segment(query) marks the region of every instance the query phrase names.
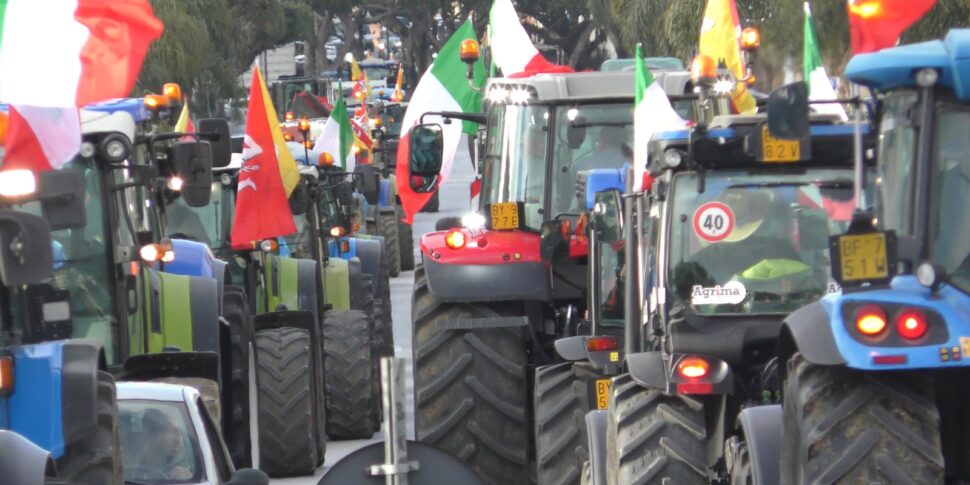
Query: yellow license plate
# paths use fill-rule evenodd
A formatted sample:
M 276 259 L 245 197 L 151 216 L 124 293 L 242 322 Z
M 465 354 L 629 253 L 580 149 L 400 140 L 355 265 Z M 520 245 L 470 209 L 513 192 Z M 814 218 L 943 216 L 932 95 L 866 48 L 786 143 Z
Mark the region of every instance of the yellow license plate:
M 888 278 L 889 270 L 887 255 L 886 237 L 883 232 L 840 236 L 838 240 L 840 259 L 840 269 L 843 281 L 874 280 Z
M 518 204 L 514 202 L 509 202 L 505 203 L 493 203 L 491 206 L 491 225 L 492 229 L 517 229 L 520 225 L 519 221 Z
M 789 140 L 776 138 L 770 135 L 768 128 L 765 124 L 762 128 L 762 159 L 766 162 L 787 162 L 798 161 L 800 158 L 800 144 L 798 140 Z
M 599 379 L 595 381 L 596 389 L 596 403 L 597 409 L 607 409 L 609 404 L 610 386 L 610 379 Z

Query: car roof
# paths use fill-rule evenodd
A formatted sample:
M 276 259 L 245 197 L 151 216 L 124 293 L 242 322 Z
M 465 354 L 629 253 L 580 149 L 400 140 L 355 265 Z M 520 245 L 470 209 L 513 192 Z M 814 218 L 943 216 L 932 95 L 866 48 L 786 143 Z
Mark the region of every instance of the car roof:
M 184 402 L 187 393 L 190 398 L 194 394 L 198 394 L 196 390 L 190 386 L 151 382 L 118 382 L 116 385 L 117 401 L 132 400 L 147 400 L 177 402 Z

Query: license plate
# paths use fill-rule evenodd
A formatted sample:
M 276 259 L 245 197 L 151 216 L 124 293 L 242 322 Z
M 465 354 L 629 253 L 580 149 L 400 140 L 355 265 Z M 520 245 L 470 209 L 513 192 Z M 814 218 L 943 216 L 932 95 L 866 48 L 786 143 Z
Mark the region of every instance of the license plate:
M 798 161 L 800 158 L 800 142 L 797 140 L 789 140 L 776 138 L 770 135 L 768 128 L 765 124 L 762 128 L 762 160 L 766 162 L 787 162 Z
M 598 379 L 595 381 L 596 391 L 596 403 L 597 409 L 607 409 L 609 404 L 610 386 L 610 379 Z
M 889 274 L 889 267 L 887 257 L 886 235 L 882 232 L 839 236 L 838 245 L 840 257 L 840 269 L 843 281 L 874 280 L 888 278 Z
M 495 203 L 491 204 L 491 229 L 516 229 L 520 227 L 519 219 L 518 204 L 515 202 L 508 202 L 504 203 Z

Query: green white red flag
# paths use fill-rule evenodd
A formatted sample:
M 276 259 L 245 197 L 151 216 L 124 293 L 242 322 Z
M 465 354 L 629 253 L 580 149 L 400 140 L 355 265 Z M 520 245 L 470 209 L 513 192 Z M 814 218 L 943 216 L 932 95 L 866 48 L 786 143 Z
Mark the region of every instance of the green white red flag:
M 803 78 L 809 86 L 809 100 L 837 100 L 837 95 L 828 77 L 822 62 L 816 33 L 809 3 L 804 1 L 805 20 L 804 24 L 803 61 Z M 838 115 L 844 120 L 848 119 L 845 111 L 841 104 L 829 103 L 811 105 L 818 112 Z
M 639 191 L 643 190 L 643 180 L 647 167 L 648 144 L 654 133 L 683 128 L 688 124 L 673 108 L 663 88 L 657 83 L 643 60 L 641 46 L 637 45 L 636 58 L 634 124 L 634 190 Z
M 488 38 L 491 49 L 493 67 L 498 67 L 504 76 L 513 78 L 526 77 L 539 73 L 554 73 L 573 72 L 573 68 L 555 64 L 545 59 L 532 42 L 524 28 L 515 9 L 510 0 L 495 0 L 490 10 L 490 14 L 488 30 Z

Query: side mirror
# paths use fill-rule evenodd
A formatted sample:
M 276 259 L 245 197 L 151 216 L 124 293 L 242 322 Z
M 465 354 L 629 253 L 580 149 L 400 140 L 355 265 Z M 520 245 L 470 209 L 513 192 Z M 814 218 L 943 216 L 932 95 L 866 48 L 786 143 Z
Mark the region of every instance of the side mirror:
M 212 154 L 210 142 L 190 141 L 184 141 L 175 143 L 171 150 L 174 175 L 182 179 L 181 195 L 189 207 L 202 207 L 207 205 L 211 196 L 212 172 Z
M 787 139 L 801 139 L 809 135 L 810 129 L 808 98 L 808 87 L 805 82 L 800 81 L 778 88 L 769 95 L 768 101 L 767 120 L 769 132 L 773 137 Z
M 368 204 L 375 205 L 379 203 L 380 197 L 380 180 L 379 176 L 374 168 L 372 164 L 357 164 L 355 167 L 357 189 L 364 197 Z
M 308 185 L 306 178 L 302 177 L 288 199 L 291 212 L 294 216 L 299 216 L 305 214 L 309 208 Z
M 591 216 L 591 225 L 597 240 L 604 243 L 611 243 L 623 239 L 623 214 L 621 210 L 622 204 L 620 192 L 616 190 L 607 190 L 605 191 L 597 192 L 594 197 L 595 201 Z
M 268 476 L 264 471 L 248 468 L 235 471 L 225 485 L 267 485 L 271 482 Z
M 205 119 L 200 119 L 198 131 L 210 144 L 212 156 L 211 167 L 225 167 L 230 164 L 232 149 L 232 142 L 229 129 L 228 120 L 220 118 L 207 118 Z M 241 154 L 241 145 L 239 152 Z
M 41 200 L 42 212 L 52 230 L 76 228 L 84 227 L 86 223 L 85 203 L 84 199 L 85 185 L 83 175 L 80 171 L 66 170 L 55 170 L 41 173 L 39 176 L 37 192 Z
M 435 189 L 443 161 L 443 132 L 441 126 L 436 124 L 425 124 L 412 127 L 409 133 L 408 167 L 410 174 L 409 180 L 412 190 L 419 193 L 429 193 Z
M 44 218 L 27 213 L 10 210 L 0 210 L 0 278 L 5 286 L 11 286 L 37 283 L 50 277 L 53 271 L 53 252 L 49 224 Z
M 552 261 L 561 254 L 568 251 L 568 235 L 570 223 L 568 219 L 556 219 L 558 220 L 545 221 L 541 224 L 540 231 L 540 253 L 542 261 Z

